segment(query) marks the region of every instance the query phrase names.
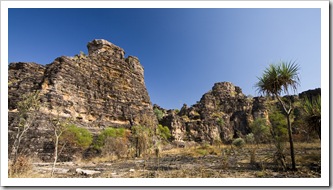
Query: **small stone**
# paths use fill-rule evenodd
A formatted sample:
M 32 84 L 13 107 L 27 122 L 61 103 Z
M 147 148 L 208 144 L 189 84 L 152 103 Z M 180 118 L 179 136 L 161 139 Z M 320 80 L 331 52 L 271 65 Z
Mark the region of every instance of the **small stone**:
M 83 175 L 92 175 L 102 173 L 100 171 L 88 170 L 84 170 L 80 168 L 77 168 L 76 171 L 76 173 Z

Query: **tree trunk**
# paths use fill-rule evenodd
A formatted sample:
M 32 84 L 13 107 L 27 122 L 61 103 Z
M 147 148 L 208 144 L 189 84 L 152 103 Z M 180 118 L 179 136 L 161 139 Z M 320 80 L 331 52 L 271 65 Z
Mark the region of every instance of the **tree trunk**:
M 53 177 L 55 169 L 56 161 L 57 163 L 58 153 L 58 144 L 59 138 L 56 134 L 55 139 L 56 137 L 55 141 L 55 145 L 54 156 L 54 162 L 52 168 L 51 177 Z
M 279 94 L 275 94 L 276 97 L 283 107 L 284 110 L 287 115 L 288 129 L 289 140 L 290 146 L 290 154 L 292 162 L 292 170 L 296 171 L 297 170 L 296 167 L 294 151 L 294 148 L 292 134 L 292 130 L 290 120 L 290 116 L 292 112 L 291 100 L 289 103 L 289 109 L 287 109 L 285 105 L 281 99 L 278 95 Z
M 296 171 L 297 170 L 296 167 L 295 159 L 294 148 L 293 140 L 292 135 L 292 130 L 290 120 L 290 113 L 287 114 L 288 130 L 289 139 L 290 147 L 290 153 L 292 164 L 292 170 Z

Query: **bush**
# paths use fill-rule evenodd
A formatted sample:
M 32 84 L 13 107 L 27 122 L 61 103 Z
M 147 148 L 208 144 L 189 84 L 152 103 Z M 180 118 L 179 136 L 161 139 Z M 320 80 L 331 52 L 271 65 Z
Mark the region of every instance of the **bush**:
M 168 127 L 166 126 L 158 125 L 157 130 L 157 134 L 161 139 L 166 141 L 167 140 L 171 137 L 171 133 Z
M 247 143 L 252 144 L 253 144 L 253 143 L 255 140 L 253 133 L 248 133 L 250 134 L 247 134 L 245 138 Z
M 61 137 L 61 140 L 63 140 L 67 142 L 72 146 L 77 147 L 75 148 L 80 148 L 84 149 L 89 147 L 92 143 L 93 141 L 93 137 L 92 135 L 87 129 L 78 127 L 76 125 L 72 124 L 73 125 L 69 125 L 68 127 Z
M 101 150 L 103 155 L 110 155 L 114 154 L 118 157 L 120 157 L 123 155 L 125 155 L 128 149 L 128 141 L 129 131 L 124 128 L 118 128 L 108 127 L 99 134 L 95 143 L 94 144 L 94 148 Z
M 288 130 L 287 127 L 287 122 L 284 115 L 279 111 L 275 111 L 269 114 L 269 118 L 272 128 L 272 134 L 274 139 L 281 141 L 286 141 L 287 139 Z
M 245 143 L 244 139 L 240 138 L 235 139 L 232 143 L 233 145 L 239 148 L 243 147 L 245 144 Z
M 252 131 L 254 137 L 254 141 L 258 144 L 258 143 L 265 142 L 269 140 L 270 132 L 270 128 L 268 124 L 267 126 L 267 122 L 265 118 L 259 118 L 255 120 L 250 124 L 250 127 Z
M 154 108 L 154 110 L 153 110 L 159 122 L 163 117 L 164 115 L 161 109 L 160 111 L 158 108 Z
M 284 115 L 279 111 L 273 111 L 273 112 L 269 114 L 269 118 L 271 125 L 272 129 L 271 131 L 273 139 L 274 144 L 277 150 L 274 156 L 274 160 L 285 169 L 286 169 L 285 158 L 284 154 L 285 148 L 285 143 L 288 139 L 288 135 L 287 122 Z
M 109 127 L 105 129 L 98 135 L 96 142 L 94 143 L 94 147 L 98 149 L 102 148 L 105 144 L 107 138 L 123 138 L 127 137 L 128 131 L 127 133 L 125 128 L 117 128 Z
M 147 149 L 151 147 L 152 143 L 152 132 L 150 128 L 143 126 L 134 126 L 131 128 L 132 136 L 132 143 L 135 148 L 136 153 L 135 154 L 136 157 L 140 157 L 142 153 L 144 153 Z
M 100 149 L 102 150 L 102 154 L 106 155 L 110 155 L 114 154 L 119 158 L 124 156 L 125 155 L 126 155 L 128 148 L 128 138 L 122 137 L 108 137 L 105 139 L 104 146 Z
M 11 177 L 17 177 L 24 176 L 24 174 L 27 174 L 30 170 L 31 172 L 33 165 L 32 167 L 32 162 L 30 158 L 24 155 L 19 155 L 17 158 L 16 162 L 11 164 L 9 163 L 10 164 L 8 172 L 8 176 Z

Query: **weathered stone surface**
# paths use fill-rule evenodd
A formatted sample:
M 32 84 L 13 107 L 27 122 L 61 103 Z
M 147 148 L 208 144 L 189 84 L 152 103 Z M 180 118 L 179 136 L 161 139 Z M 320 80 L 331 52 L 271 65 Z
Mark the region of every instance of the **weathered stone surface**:
M 22 94 L 33 91 L 38 90 L 43 79 L 45 68 L 43 65 L 40 65 L 36 63 L 30 63 L 18 62 L 16 63 L 12 63 L 9 65 L 8 72 L 8 109 L 11 110 L 15 109 L 18 101 L 22 100 L 21 99 Z
M 93 40 L 87 44 L 89 55 L 80 54 L 73 57 L 69 57 L 63 56 L 55 59 L 52 63 L 45 66 L 39 65 L 35 63 L 11 63 L 9 66 L 9 127 L 15 116 L 15 110 L 22 94 L 32 91 L 39 90 L 41 105 L 40 114 L 33 126 L 28 138 L 26 145 L 31 145 L 30 149 L 37 154 L 48 160 L 54 148 L 52 144 L 49 130 L 47 117 L 58 117 L 65 118 L 72 117 L 77 126 L 86 128 L 93 133 L 97 133 L 106 127 L 124 127 L 129 128 L 134 125 L 152 125 L 146 127 L 155 127 L 157 122 L 150 99 L 144 81 L 144 70 L 138 58 L 133 56 L 124 57 L 125 53 L 123 49 L 105 40 Z M 9 129 L 10 133 L 16 129 Z
M 242 92 L 240 88 L 229 82 L 214 83 L 212 90 L 203 95 L 200 101 L 196 104 L 190 107 L 188 107 L 185 103 L 178 114 L 171 110 L 167 112 L 166 116 L 160 121 L 161 124 L 169 127 L 175 141 L 186 141 L 207 142 L 212 143 L 217 140 L 221 140 L 225 142 L 229 141 L 234 137 L 238 135 L 238 133 L 245 134 L 249 132 L 248 122 L 252 117 L 251 113 L 252 109 L 252 100 L 247 98 Z
M 203 95 L 200 101 L 197 105 L 193 105 L 198 109 L 197 113 L 198 112 L 203 121 L 202 124 L 206 130 L 202 131 L 202 133 L 207 134 L 209 138 L 204 140 L 211 142 L 215 140 L 220 139 L 225 142 L 230 141 L 233 137 L 238 136 L 238 133 L 244 134 L 248 132 L 248 122 L 247 118 L 250 113 L 251 109 L 251 101 L 246 98 L 239 87 L 235 86 L 229 82 L 222 82 L 220 83 L 215 83 L 211 91 Z
M 17 104 L 21 99 L 22 95 L 28 92 L 40 91 L 40 99 L 42 107 L 26 138 L 22 145 L 43 160 L 51 161 L 54 148 L 50 126 L 50 118 L 59 116 L 63 118 L 72 117 L 77 126 L 86 128 L 95 134 L 107 127 L 124 127 L 129 128 L 134 125 L 143 125 L 154 127 L 158 124 L 152 108 L 162 110 L 163 116 L 159 122 L 164 126 L 168 126 L 172 134 L 172 140 L 181 146 L 187 144 L 183 141 L 207 142 L 212 143 L 216 141 L 230 142 L 234 138 L 245 135 L 250 132 L 249 124 L 255 119 L 263 117 L 268 120 L 268 109 L 266 105 L 267 97 L 257 97 L 251 98 L 244 95 L 240 87 L 235 86 L 229 82 L 221 82 L 214 84 L 211 90 L 203 95 L 199 102 L 190 107 L 185 104 L 178 113 L 176 110 L 166 110 L 156 105 L 152 106 L 144 81 L 144 70 L 138 58 L 134 56 L 124 57 L 125 51 L 121 48 L 105 40 L 99 39 L 88 43 L 88 56 L 81 53 L 72 57 L 63 56 L 55 59 L 52 63 L 44 66 L 34 63 L 26 63 L 22 62 L 10 64 L 8 73 L 9 115 L 9 153 L 14 140 L 15 124 L 17 116 Z M 70 147 L 66 147 L 58 161 L 72 161 L 75 150 Z M 312 97 L 320 94 L 320 88 L 300 93 L 299 98 L 307 96 Z M 88 156 L 100 154 L 93 149 L 87 149 L 84 154 Z M 298 100 L 297 96 L 289 97 L 294 101 Z
M 172 110 L 165 110 L 156 105 L 154 107 L 162 110 L 165 115 L 159 122 L 164 126 L 168 126 L 172 134 L 174 140 L 178 142 L 186 141 L 207 142 L 212 143 L 217 140 L 227 143 L 232 141 L 233 138 L 242 137 L 251 132 L 250 125 L 251 122 L 258 118 L 264 118 L 269 122 L 268 108 L 267 103 L 270 102 L 275 102 L 279 106 L 278 102 L 261 96 L 259 97 L 248 97 L 243 94 L 241 88 L 238 87 L 229 82 L 219 82 L 221 83 L 216 83 L 210 91 L 204 94 L 199 102 L 190 107 L 188 107 L 185 103 L 179 112 L 179 114 Z M 301 97 L 309 96 L 311 97 L 320 94 L 320 89 L 305 91 L 299 95 Z M 288 97 L 293 101 L 298 101 L 298 96 L 293 96 Z

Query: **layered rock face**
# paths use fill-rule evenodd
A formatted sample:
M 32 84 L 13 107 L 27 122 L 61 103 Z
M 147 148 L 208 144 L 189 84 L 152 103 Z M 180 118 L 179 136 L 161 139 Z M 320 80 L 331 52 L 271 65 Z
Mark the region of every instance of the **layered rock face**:
M 220 82 L 215 84 L 210 91 L 204 94 L 198 103 L 189 107 L 184 104 L 180 111 L 172 110 L 166 110 L 154 104 L 154 109 L 160 109 L 164 116 L 157 121 L 144 81 L 144 70 L 138 58 L 133 56 L 125 57 L 125 50 L 105 40 L 93 40 L 87 44 L 89 55 L 81 53 L 72 57 L 61 56 L 52 63 L 44 66 L 36 63 L 11 63 L 8 70 L 9 76 L 8 90 L 9 100 L 9 152 L 14 139 L 14 135 L 17 128 L 17 103 L 22 100 L 22 95 L 30 92 L 39 91 L 41 107 L 27 136 L 22 144 L 43 160 L 50 160 L 54 149 L 49 119 L 59 117 L 63 119 L 71 118 L 77 126 L 83 127 L 96 134 L 106 127 L 122 127 L 129 128 L 135 125 L 143 125 L 147 127 L 156 127 L 158 123 L 169 127 L 174 141 L 191 141 L 212 143 L 217 140 L 228 144 L 235 138 L 246 135 L 251 132 L 249 124 L 257 118 L 265 118 L 268 122 L 268 109 L 266 105 L 267 101 L 266 97 L 248 97 L 243 94 L 241 89 L 229 82 Z M 301 93 L 298 98 L 320 95 L 320 88 Z M 297 96 L 290 97 L 295 101 Z
M 154 109 L 162 110 L 164 117 L 159 122 L 163 125 L 168 126 L 175 141 L 190 141 L 214 143 L 214 141 L 221 141 L 225 143 L 230 143 L 235 138 L 244 136 L 251 132 L 250 126 L 251 122 L 259 118 L 265 118 L 268 123 L 269 121 L 269 105 L 274 105 L 277 107 L 281 107 L 278 101 L 276 100 L 260 96 L 261 97 L 248 97 L 243 94 L 241 88 L 238 87 L 229 82 L 222 82 L 218 83 L 215 83 L 212 90 L 204 94 L 199 102 L 190 107 L 188 107 L 185 103 L 179 112 L 172 110 L 165 110 L 154 104 Z M 286 97 L 284 98 L 289 98 L 293 103 L 298 102 L 305 97 L 311 98 L 321 94 L 321 90 L 319 87 L 318 89 L 310 90 L 303 92 L 298 95 Z M 296 106 L 295 108 L 302 109 Z
M 167 115 L 161 120 L 161 124 L 169 127 L 175 140 L 180 141 L 195 141 L 200 142 L 204 141 L 212 143 L 216 140 L 230 141 L 233 137 L 237 137 L 239 133 L 246 133 L 249 131 L 248 126 L 248 122 L 252 117 L 252 100 L 249 99 L 243 94 L 241 89 L 229 82 L 214 83 L 212 90 L 203 95 L 200 101 L 196 104 L 190 107 L 185 104 L 177 114 L 175 111 L 169 111 Z
M 264 105 L 265 98 L 248 98 L 243 94 L 241 89 L 229 82 L 222 82 L 220 83 L 216 83 L 210 91 L 204 94 L 199 102 L 191 107 L 184 105 L 178 113 L 173 110 L 168 111 L 165 117 L 159 122 L 163 125 L 169 126 L 173 136 L 176 141 L 186 141 L 207 142 L 212 143 L 215 141 L 229 142 L 240 135 L 244 135 L 250 132 L 249 125 L 250 122 L 259 117 L 268 117 L 266 109 Z
M 58 58 L 51 64 L 44 66 L 33 63 L 13 63 L 9 65 L 9 117 L 15 117 L 15 110 L 22 94 L 30 91 L 39 90 L 42 108 L 40 110 L 40 116 L 36 121 L 34 125 L 34 132 L 43 131 L 46 127 L 42 124 L 45 120 L 45 115 L 61 116 L 63 118 L 73 118 L 76 125 L 84 127 L 94 133 L 98 132 L 106 127 L 124 127 L 128 128 L 134 125 L 146 125 L 150 127 L 156 126 L 157 122 L 144 81 L 144 70 L 137 57 L 131 56 L 124 58 L 125 53 L 123 49 L 105 40 L 93 40 L 87 44 L 89 54 L 85 55 L 82 53 L 73 57 L 67 57 L 63 56 Z M 41 142 L 42 146 L 34 149 L 38 152 L 45 151 Z

